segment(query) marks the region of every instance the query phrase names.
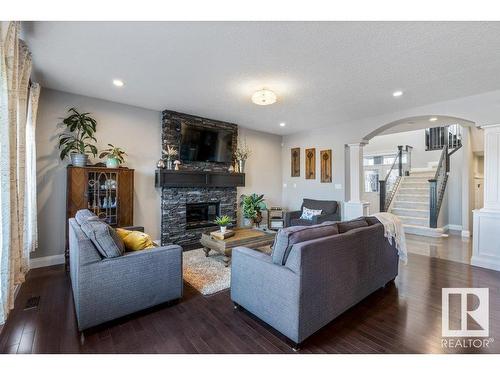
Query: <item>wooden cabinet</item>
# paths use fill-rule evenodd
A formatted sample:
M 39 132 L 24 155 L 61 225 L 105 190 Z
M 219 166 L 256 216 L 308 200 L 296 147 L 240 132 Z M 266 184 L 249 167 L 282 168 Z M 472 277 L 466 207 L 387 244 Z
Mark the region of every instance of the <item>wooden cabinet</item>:
M 133 205 L 134 183 L 134 170 L 126 168 L 118 168 L 114 169 L 102 167 L 78 167 L 68 166 L 67 171 L 67 209 L 66 226 L 68 219 L 74 217 L 76 212 L 81 209 L 87 208 L 92 211 L 105 222 L 114 227 L 133 226 Z M 66 264 L 68 264 L 68 249 L 66 249 Z

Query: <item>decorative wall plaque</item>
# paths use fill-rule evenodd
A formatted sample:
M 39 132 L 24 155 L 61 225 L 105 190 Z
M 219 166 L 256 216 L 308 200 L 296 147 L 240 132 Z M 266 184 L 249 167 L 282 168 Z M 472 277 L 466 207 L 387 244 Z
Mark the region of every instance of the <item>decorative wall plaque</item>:
M 314 179 L 316 178 L 315 171 L 315 162 L 316 150 L 315 148 L 305 149 L 305 154 L 306 158 L 305 160 L 306 168 L 305 166 L 306 171 L 306 175 L 305 178 L 308 179 Z
M 332 181 L 332 150 L 321 150 L 320 153 L 321 176 L 321 182 L 324 183 L 331 183 Z
M 292 148 L 291 151 L 291 177 L 300 177 L 300 148 Z

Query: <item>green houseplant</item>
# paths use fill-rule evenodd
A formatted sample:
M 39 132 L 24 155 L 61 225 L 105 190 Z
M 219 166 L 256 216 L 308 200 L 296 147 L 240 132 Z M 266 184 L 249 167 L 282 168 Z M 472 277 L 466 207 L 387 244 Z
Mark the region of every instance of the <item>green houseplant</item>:
M 240 204 L 242 208 L 244 218 L 251 220 L 256 227 L 259 227 L 262 220 L 262 211 L 267 209 L 266 205 L 264 202 L 264 195 L 259 195 L 254 193 L 250 195 L 241 195 L 240 200 Z
M 216 218 L 215 223 L 220 226 L 220 231 L 221 233 L 225 233 L 229 224 L 231 224 L 232 220 L 229 216 L 225 215 Z
M 111 147 L 107 149 L 105 149 L 100 153 L 99 158 L 103 158 L 106 157 L 106 166 L 109 168 L 118 168 L 121 164 L 125 162 L 124 157 L 126 155 L 127 155 L 125 151 L 119 147 L 115 147 L 114 145 L 110 144 L 107 145 Z
M 60 157 L 62 161 L 69 155 L 71 159 L 71 163 L 75 166 L 82 167 L 86 166 L 88 162 L 88 154 L 91 153 L 95 157 L 98 153 L 96 146 L 92 143 L 97 141 L 93 134 L 96 132 L 96 120 L 89 116 L 89 113 L 79 113 L 75 108 L 71 108 L 67 111 L 71 114 L 68 117 L 64 118 L 62 122 L 67 128 L 59 135 L 59 141 Z

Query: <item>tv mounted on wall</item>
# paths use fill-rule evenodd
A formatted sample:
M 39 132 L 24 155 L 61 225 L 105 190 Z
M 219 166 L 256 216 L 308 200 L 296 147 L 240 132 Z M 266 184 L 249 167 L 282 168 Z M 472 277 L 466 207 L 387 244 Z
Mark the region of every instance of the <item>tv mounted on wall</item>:
M 181 161 L 189 161 L 212 162 L 228 163 L 232 162 L 233 140 L 234 131 L 226 129 L 219 129 L 193 125 L 182 123 L 181 128 L 181 134 L 180 155 Z

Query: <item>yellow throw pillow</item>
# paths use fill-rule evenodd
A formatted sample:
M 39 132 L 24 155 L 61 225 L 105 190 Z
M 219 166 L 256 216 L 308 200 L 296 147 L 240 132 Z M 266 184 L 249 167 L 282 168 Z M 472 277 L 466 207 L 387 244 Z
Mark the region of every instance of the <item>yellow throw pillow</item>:
M 117 233 L 123 241 L 126 249 L 129 251 L 137 251 L 156 247 L 156 244 L 152 241 L 150 236 L 148 234 L 138 231 L 132 231 L 121 228 L 118 228 L 116 231 Z

